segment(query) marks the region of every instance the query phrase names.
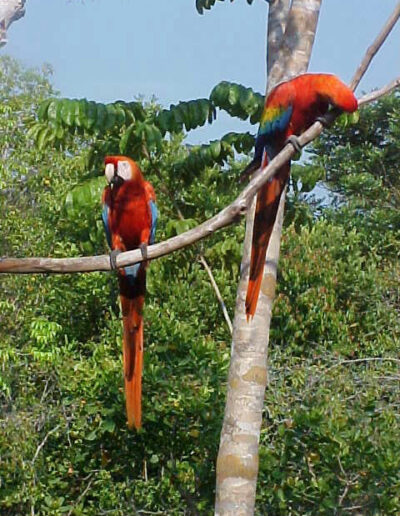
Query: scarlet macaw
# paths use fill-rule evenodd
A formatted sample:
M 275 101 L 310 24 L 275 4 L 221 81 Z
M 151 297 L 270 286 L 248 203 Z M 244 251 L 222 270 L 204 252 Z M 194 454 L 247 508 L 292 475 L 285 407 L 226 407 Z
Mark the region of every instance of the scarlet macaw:
M 343 111 L 352 112 L 359 106 L 352 90 L 332 74 L 303 74 L 291 80 L 281 83 L 271 91 L 266 100 L 255 145 L 255 154 L 253 159 L 242 175 L 247 175 L 264 166 L 278 154 L 289 140 L 297 149 L 296 137 L 306 130 L 320 117 L 327 113 L 330 104 Z M 280 168 L 276 175 L 267 182 L 258 192 L 253 231 L 249 278 L 245 307 L 247 319 L 253 317 L 255 313 L 262 280 L 266 253 L 275 221 L 281 195 L 289 177 L 290 171 L 290 161 Z
M 144 257 L 146 257 L 146 246 L 154 242 L 157 217 L 156 199 L 153 187 L 149 182 L 145 181 L 139 166 L 130 158 L 123 156 L 106 156 L 105 161 L 105 175 L 109 185 L 104 189 L 102 198 L 103 204 L 102 216 L 108 243 L 112 250 L 111 261 L 115 265 L 116 255 L 120 252 L 140 248 Z M 126 408 L 129 429 L 135 426 L 136 430 L 141 427 L 141 393 L 143 358 L 143 310 L 146 286 L 146 273 L 147 261 L 118 270 L 118 275 L 123 324 L 123 364 L 125 384 Z

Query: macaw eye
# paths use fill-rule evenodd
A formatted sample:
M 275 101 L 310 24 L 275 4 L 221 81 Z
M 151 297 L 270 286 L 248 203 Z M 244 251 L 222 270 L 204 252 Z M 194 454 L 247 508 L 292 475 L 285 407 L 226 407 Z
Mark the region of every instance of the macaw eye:
M 127 161 L 120 161 L 119 160 L 117 169 L 118 171 L 118 176 L 125 180 L 131 180 L 132 178 L 132 171 L 130 163 Z
M 114 166 L 112 163 L 108 163 L 105 167 L 105 175 L 108 182 L 109 183 L 110 183 L 114 175 Z

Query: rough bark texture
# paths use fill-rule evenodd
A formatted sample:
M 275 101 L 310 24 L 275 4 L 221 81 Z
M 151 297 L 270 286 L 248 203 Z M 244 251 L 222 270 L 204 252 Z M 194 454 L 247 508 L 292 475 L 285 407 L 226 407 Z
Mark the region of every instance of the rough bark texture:
M 219 516 L 246 516 L 254 514 L 258 467 L 258 446 L 261 427 L 264 396 L 267 380 L 267 360 L 270 322 L 275 291 L 285 197 L 283 194 L 267 254 L 263 280 L 256 313 L 251 322 L 247 322 L 244 309 L 248 278 L 249 259 L 251 243 L 252 211 L 248 215 L 241 276 L 238 290 L 235 314 L 231 362 L 228 381 L 227 399 L 217 464 L 216 505 L 215 513 Z M 271 2 L 268 23 L 268 30 L 272 27 L 273 34 L 268 42 L 268 62 L 270 69 L 268 76 L 267 93 L 280 82 L 305 72 L 308 66 L 317 25 L 321 0 L 293 0 L 285 21 L 279 8 L 287 9 L 287 2 Z M 274 57 L 271 52 L 269 43 L 278 54 Z M 278 42 L 279 32 L 282 38 Z
M 285 30 L 285 26 L 290 5 L 290 0 L 270 0 L 269 5 L 267 33 L 268 37 L 267 42 L 267 78 L 279 54 L 279 47 L 282 42 L 283 35 Z
M 15 21 L 19 19 L 24 16 L 25 12 L 24 4 L 26 0 L 0 0 L 0 47 L 5 45 L 7 42 L 7 30 L 10 25 Z

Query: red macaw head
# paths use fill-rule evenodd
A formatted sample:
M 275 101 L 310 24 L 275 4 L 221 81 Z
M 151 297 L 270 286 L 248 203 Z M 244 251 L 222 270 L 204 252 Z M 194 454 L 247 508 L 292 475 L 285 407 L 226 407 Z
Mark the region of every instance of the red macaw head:
M 140 169 L 136 162 L 129 158 L 125 156 L 105 156 L 105 175 L 108 183 L 114 186 L 119 185 L 126 181 L 133 181 L 138 179 L 142 179 L 142 174 Z

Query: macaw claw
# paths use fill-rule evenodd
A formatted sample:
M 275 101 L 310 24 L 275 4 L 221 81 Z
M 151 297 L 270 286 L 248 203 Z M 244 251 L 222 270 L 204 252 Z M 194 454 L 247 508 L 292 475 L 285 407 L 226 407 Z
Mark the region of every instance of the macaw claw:
M 324 128 L 329 128 L 332 124 L 332 122 L 328 122 L 325 116 L 319 116 L 315 118 L 315 120 L 321 123 Z
M 148 248 L 147 243 L 141 243 L 139 247 L 140 251 L 141 250 L 142 257 L 145 261 L 146 260 L 148 259 L 147 246 Z
M 290 143 L 296 151 L 296 152 L 301 153 L 302 147 L 297 136 L 293 135 L 292 135 L 288 137 L 285 143 L 286 144 Z
M 121 251 L 117 249 L 114 249 L 109 253 L 111 270 L 116 270 L 117 268 L 116 260 L 118 255 L 121 254 Z

